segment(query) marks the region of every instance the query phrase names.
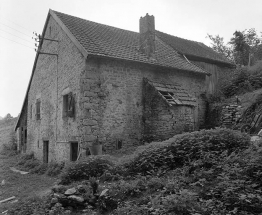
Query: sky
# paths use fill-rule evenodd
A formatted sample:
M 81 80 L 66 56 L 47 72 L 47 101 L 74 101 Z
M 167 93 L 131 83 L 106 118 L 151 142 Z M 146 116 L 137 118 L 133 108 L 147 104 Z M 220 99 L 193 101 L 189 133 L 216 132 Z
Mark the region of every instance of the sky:
M 155 16 L 155 26 L 157 30 L 179 37 L 204 43 L 210 46 L 210 41 L 206 38 L 207 34 L 224 36 L 224 42 L 228 42 L 236 30 L 242 31 L 246 29 L 255 28 L 259 34 L 262 32 L 262 0 L 0 0 L 0 118 L 9 113 L 15 117 L 20 113 L 32 70 L 35 57 L 33 32 L 42 33 L 49 9 L 55 10 L 64 13 L 92 21 L 120 28 L 137 32 L 139 31 L 139 18 L 147 14 Z

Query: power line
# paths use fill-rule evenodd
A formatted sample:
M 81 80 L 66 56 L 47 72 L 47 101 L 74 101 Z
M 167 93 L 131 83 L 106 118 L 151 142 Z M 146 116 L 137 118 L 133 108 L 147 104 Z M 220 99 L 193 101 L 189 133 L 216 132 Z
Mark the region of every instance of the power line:
M 0 35 L 0 37 L 1 37 L 8 40 L 16 43 L 24 46 L 31 49 L 36 49 L 31 47 L 30 47 L 24 44 L 18 42 L 10 39 L 8 38 L 6 38 Z
M 26 34 L 20 31 L 5 24 L 0 22 L 0 24 L 1 24 L 5 26 L 18 32 L 26 36 L 32 37 L 31 36 L 31 35 Z
M 1 31 L 2 31 L 16 37 L 25 41 L 29 43 L 32 43 L 34 41 L 30 41 L 20 37 L 16 35 L 9 32 L 5 31 L 1 29 L 0 30 Z
M 2 18 L 20 27 L 29 32 L 33 32 L 32 31 L 14 22 L 4 17 Z

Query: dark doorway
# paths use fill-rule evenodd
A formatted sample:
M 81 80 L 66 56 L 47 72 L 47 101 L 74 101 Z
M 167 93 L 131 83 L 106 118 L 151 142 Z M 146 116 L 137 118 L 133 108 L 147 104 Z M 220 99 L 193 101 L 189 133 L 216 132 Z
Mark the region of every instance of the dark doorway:
M 76 161 L 78 156 L 78 142 L 71 142 L 70 145 L 70 160 L 72 161 Z
M 43 161 L 44 163 L 48 163 L 48 159 L 49 149 L 49 141 L 43 141 Z
M 24 152 L 26 152 L 27 144 L 27 128 L 25 128 L 24 131 Z

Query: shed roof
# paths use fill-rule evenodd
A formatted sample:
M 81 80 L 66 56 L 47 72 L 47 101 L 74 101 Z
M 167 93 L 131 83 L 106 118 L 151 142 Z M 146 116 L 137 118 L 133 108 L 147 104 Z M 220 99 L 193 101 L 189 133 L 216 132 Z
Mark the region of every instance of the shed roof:
M 176 83 L 169 83 L 157 82 L 146 79 L 145 80 L 146 82 L 155 88 L 159 95 L 167 102 L 169 106 L 180 105 L 195 106 L 197 105 L 196 100 L 196 98 L 188 93 L 180 84 Z

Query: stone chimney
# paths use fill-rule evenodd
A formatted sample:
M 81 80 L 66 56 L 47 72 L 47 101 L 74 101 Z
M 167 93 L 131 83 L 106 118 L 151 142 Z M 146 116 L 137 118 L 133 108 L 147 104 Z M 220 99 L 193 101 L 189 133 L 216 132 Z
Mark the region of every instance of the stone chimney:
M 150 58 L 154 58 L 155 50 L 155 23 L 153 14 L 151 17 L 148 13 L 147 13 L 145 17 L 141 17 L 140 20 L 140 32 L 139 30 L 140 36 L 140 50 Z

